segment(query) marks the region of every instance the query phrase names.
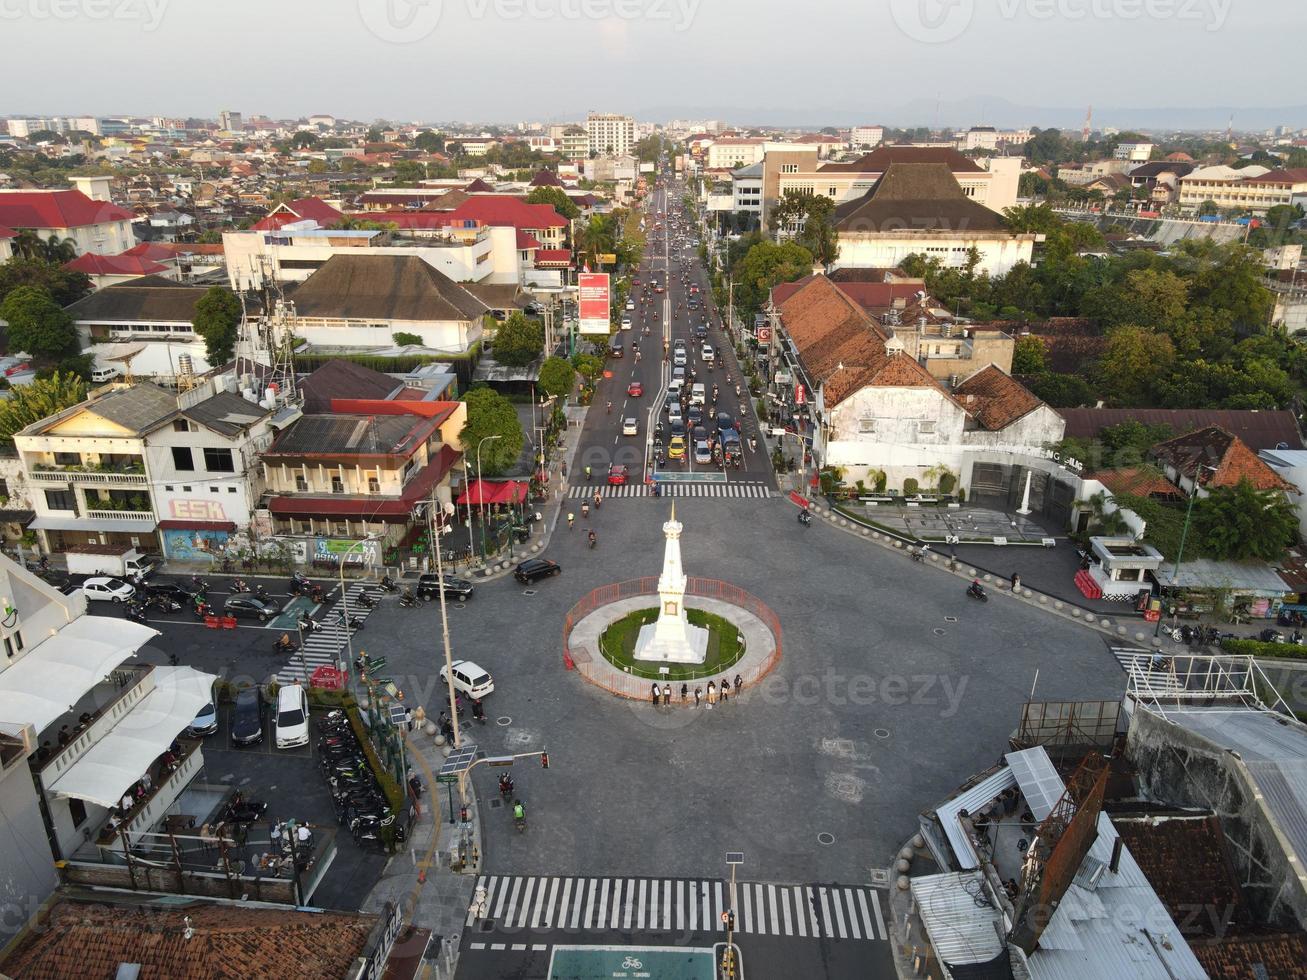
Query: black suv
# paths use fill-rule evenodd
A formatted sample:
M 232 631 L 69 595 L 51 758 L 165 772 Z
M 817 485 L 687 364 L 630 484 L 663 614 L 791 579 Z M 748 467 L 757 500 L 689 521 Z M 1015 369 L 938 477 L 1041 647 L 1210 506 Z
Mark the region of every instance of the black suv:
M 516 580 L 523 584 L 530 584 L 543 578 L 551 577 L 560 573 L 562 569 L 557 563 L 551 560 L 542 558 L 533 558 L 522 562 L 517 567 L 514 573 Z
M 474 589 L 473 582 L 446 573 L 443 577 L 443 590 L 446 598 L 452 598 L 464 602 L 473 595 Z M 420 576 L 415 592 L 418 597 L 428 601 L 438 597 L 440 590 L 440 576 L 433 574 L 424 574 Z

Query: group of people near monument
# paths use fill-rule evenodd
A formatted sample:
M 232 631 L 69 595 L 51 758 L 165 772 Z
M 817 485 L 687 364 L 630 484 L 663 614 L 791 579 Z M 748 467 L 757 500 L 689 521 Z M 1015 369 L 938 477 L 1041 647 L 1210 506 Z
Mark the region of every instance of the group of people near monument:
M 733 689 L 738 696 L 743 684 L 741 676 L 737 674 L 733 682 L 724 676 L 719 683 L 709 680 L 707 684 L 706 699 L 709 706 L 728 701 Z M 672 686 L 665 682 L 661 687 L 654 682 L 651 693 L 652 701 L 655 706 L 673 704 Z M 682 683 L 680 690 L 680 703 L 688 703 L 692 694 L 695 707 L 699 707 L 705 698 L 704 687 L 696 685 L 691 693 L 688 683 Z

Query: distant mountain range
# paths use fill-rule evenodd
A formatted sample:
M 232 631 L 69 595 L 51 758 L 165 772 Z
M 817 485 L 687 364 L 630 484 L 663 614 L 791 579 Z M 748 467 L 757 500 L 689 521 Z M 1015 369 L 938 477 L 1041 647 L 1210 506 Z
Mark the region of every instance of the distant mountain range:
M 975 125 L 990 125 L 1002 128 L 1030 127 L 1081 130 L 1087 107 L 1054 107 L 1022 105 L 1000 97 L 976 96 L 954 100 L 917 99 L 896 106 L 828 107 L 821 109 L 763 109 L 718 105 L 669 105 L 644 107 L 634 114 L 638 120 L 717 119 L 738 126 L 817 127 L 874 124 L 896 127 L 965 128 Z M 1294 129 L 1307 127 L 1307 105 L 1276 107 L 1119 107 L 1095 105 L 1093 117 L 1094 128 L 1111 127 L 1121 130 L 1225 130 L 1232 116 L 1235 131 L 1260 131 L 1283 125 Z

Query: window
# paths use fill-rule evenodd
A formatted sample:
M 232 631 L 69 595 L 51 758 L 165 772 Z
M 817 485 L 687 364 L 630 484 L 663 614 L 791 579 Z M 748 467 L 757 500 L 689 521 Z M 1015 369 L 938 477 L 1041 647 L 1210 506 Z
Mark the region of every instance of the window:
M 51 510 L 76 511 L 76 496 L 71 490 L 45 490 L 47 508 Z
M 933 420 L 920 420 L 917 424 L 917 429 L 919 434 L 923 435 L 936 433 L 936 422 Z
M 69 797 L 69 814 L 75 828 L 79 827 L 86 822 L 87 817 L 87 813 L 84 801 L 74 797 Z
M 208 488 L 210 493 L 219 493 L 219 487 L 215 486 L 211 486 Z
M 309 488 L 307 481 L 303 475 L 297 474 L 295 478 L 295 486 L 297 491 L 302 492 L 307 492 Z
M 211 472 L 235 472 L 232 450 L 228 448 L 204 448 L 205 469 Z
M 380 486 L 378 478 L 374 476 L 368 478 L 368 493 L 380 493 Z
M 331 487 L 332 493 L 338 494 L 342 494 L 346 491 L 342 479 L 338 476 L 333 476 L 331 479 Z
M 192 486 L 188 485 L 182 485 L 182 492 L 188 493 L 192 491 Z
M 864 417 L 859 420 L 859 433 L 870 434 L 876 432 L 877 422 L 875 418 Z
M 780 171 L 785 174 L 792 174 L 798 172 L 798 164 L 783 164 Z
M 170 485 L 165 485 L 164 489 L 168 492 L 172 492 L 174 490 L 174 486 Z
M 180 446 L 171 448 L 174 466 L 178 471 L 192 471 L 195 469 L 191 447 Z
M 188 421 L 184 419 L 180 419 L 173 422 L 173 431 L 184 433 L 190 431 L 190 425 Z
M 226 488 L 228 493 L 236 493 L 238 488 L 234 486 L 230 486 Z
M 3 479 L 0 479 L 0 496 L 9 497 L 9 489 L 7 485 L 7 481 Z

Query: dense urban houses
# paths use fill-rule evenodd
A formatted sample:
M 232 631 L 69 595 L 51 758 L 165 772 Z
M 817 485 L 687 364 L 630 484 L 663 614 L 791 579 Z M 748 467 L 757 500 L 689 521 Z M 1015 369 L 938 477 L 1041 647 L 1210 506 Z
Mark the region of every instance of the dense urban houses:
M 833 267 L 894 267 L 913 254 L 936 259 L 946 268 L 966 267 L 973 249 L 979 254 L 978 272 L 1002 276 L 1019 263 L 1029 263 L 1040 235 L 1008 231 L 1004 218 L 965 195 L 946 165 L 929 163 L 893 164 L 865 195 L 837 206 L 833 217 L 840 248 Z
M 119 618 L 87 615 L 87 598 L 79 591 L 67 595 L 5 558 L 0 556 L 0 591 L 7 607 L 1 633 L 6 655 L 0 659 L 0 809 L 11 844 L 0 850 L 0 869 L 9 895 L 23 902 L 23 910 L 0 921 L 0 940 L 8 941 L 21 931 L 62 876 L 120 863 L 125 846 L 139 846 L 174 811 L 204 765 L 201 741 L 184 737 L 186 728 L 212 696 L 213 675 L 185 666 L 153 666 L 134 659 L 139 650 L 159 635 L 155 629 Z M 131 888 L 127 879 L 109 875 L 107 880 Z
M 305 414 L 274 441 L 261 458 L 275 534 L 293 543 L 298 560 L 331 564 L 354 543 L 368 541 L 354 550 L 368 564 L 379 564 L 383 550 L 406 542 L 413 532 L 426 530 L 429 506 L 443 514 L 454 498 L 453 484 L 465 482 L 462 444 L 459 437 L 466 420 L 466 404 L 442 400 L 433 392 L 409 388 L 383 375 L 335 362 L 323 367 L 305 382 Z
M 257 456 L 270 442 L 271 404 L 261 404 L 232 390 L 226 376 L 177 394 L 150 383 L 112 386 L 94 393 L 90 399 L 29 426 L 14 436 L 36 517 L 31 527 L 40 535 L 43 550 L 58 554 L 106 547 L 158 551 L 193 557 L 199 552 L 219 553 L 233 535 L 247 536 L 259 486 L 248 481 L 258 475 Z
M 52 236 L 61 241 L 71 241 L 77 254 L 90 253 L 107 256 L 117 255 L 136 245 L 132 230 L 133 213 L 110 202 L 108 194 L 109 178 L 75 178 L 79 189 L 43 190 L 0 189 L 0 228 L 33 232 L 44 241 Z
M 314 347 L 363 351 L 395 347 L 397 333 L 410 333 L 420 338 L 420 345 L 447 354 L 467 354 L 482 338 L 482 317 L 488 308 L 457 283 L 417 256 L 350 253 L 333 254 L 312 276 L 289 295 L 285 328 Z

